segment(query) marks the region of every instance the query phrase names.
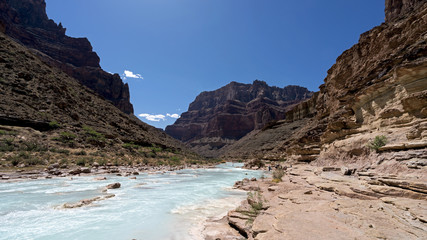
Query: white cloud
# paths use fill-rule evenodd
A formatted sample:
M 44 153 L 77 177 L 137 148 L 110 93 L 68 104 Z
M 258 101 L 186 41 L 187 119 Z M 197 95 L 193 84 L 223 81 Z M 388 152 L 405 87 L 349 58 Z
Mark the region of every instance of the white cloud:
M 173 118 L 177 118 L 176 119 L 180 118 L 180 115 L 178 114 L 171 114 L 167 113 L 166 116 Z
M 144 114 L 140 114 L 137 116 L 145 118 L 146 120 L 159 122 L 161 120 L 165 121 L 166 116 L 161 114 L 151 115 L 153 114 L 142 113 Z
M 131 78 L 138 79 L 142 79 L 144 78 L 140 75 L 142 74 L 138 74 L 131 72 L 133 71 L 125 70 L 124 71 L 123 75 L 122 73 L 123 79 Z

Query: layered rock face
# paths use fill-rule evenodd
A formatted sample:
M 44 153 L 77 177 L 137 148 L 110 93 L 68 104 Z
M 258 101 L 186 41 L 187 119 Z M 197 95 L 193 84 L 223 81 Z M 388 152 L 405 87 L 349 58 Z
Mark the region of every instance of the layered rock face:
M 369 161 L 389 161 L 380 167 L 395 171 L 423 165 L 415 164 L 418 160 L 427 158 L 427 45 L 427 1 L 386 1 L 386 22 L 361 35 L 358 43 L 338 57 L 337 62 L 329 70 L 324 84 L 320 87 L 320 91 L 309 100 L 300 104 L 286 114 L 288 120 L 273 127 L 275 131 L 284 130 L 289 137 L 275 142 L 264 153 L 263 158 L 274 159 L 283 159 L 309 162 L 315 160 L 316 164 L 327 165 L 344 164 L 360 161 L 369 165 Z M 379 149 L 380 154 L 370 151 L 365 145 L 377 136 L 386 136 L 387 145 Z M 230 157 L 260 157 L 254 155 L 248 156 L 252 151 L 243 152 L 241 147 L 234 147 L 224 155 Z M 251 140 L 272 137 L 272 128 L 251 135 Z M 284 124 L 305 120 L 307 122 L 294 129 L 287 129 Z M 240 142 L 239 146 L 247 146 L 249 143 Z M 393 169 L 390 165 L 393 160 L 396 165 Z
M 177 120 L 174 124 L 166 128 L 166 133 L 180 140 L 189 144 L 193 149 L 206 156 L 215 157 L 220 153 L 219 149 L 234 142 L 253 130 L 262 128 L 269 122 L 286 118 L 284 113 L 293 106 L 303 100 L 311 97 L 313 93 L 302 87 L 296 86 L 288 86 L 284 88 L 272 87 L 268 86 L 265 82 L 256 80 L 251 84 L 244 84 L 233 82 L 215 91 L 201 93 L 189 107 L 188 111 L 182 114 L 181 118 Z
M 85 38 L 73 38 L 65 35 L 66 29 L 61 24 L 57 25 L 53 20 L 49 19 L 46 13 L 46 4 L 44 0 L 0 0 L 0 30 L 40 55 L 44 61 L 51 65 L 59 68 L 84 85 L 90 88 L 106 99 L 110 101 L 117 107 L 124 112 L 129 114 L 133 112 L 133 107 L 130 101 L 129 89 L 128 85 L 123 83 L 119 75 L 116 74 L 112 75 L 102 70 L 99 64 L 100 60 L 98 56 L 92 49 L 90 42 Z

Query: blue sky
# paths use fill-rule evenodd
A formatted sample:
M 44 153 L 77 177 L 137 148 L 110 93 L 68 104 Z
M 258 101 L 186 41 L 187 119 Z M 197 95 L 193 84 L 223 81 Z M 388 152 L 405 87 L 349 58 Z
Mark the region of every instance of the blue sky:
M 328 70 L 342 52 L 357 43 L 360 34 L 382 23 L 384 18 L 384 0 L 131 0 L 46 0 L 48 16 L 67 28 L 67 35 L 75 37 L 87 37 L 101 59 L 101 65 L 104 70 L 122 75 L 130 85 L 131 99 L 137 116 L 141 114 L 140 119 L 154 126 L 162 128 L 173 123 L 178 115 L 187 110 L 189 105 L 200 92 L 215 90 L 233 81 L 249 83 L 256 79 L 264 80 L 270 85 L 281 87 L 288 85 L 301 85 L 315 92 L 322 83 Z

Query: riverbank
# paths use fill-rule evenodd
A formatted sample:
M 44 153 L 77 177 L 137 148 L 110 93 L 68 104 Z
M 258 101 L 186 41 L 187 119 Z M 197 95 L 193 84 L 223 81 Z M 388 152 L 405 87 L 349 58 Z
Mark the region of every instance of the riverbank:
M 308 165 L 296 165 L 286 170 L 281 182 L 276 183 L 269 179 L 239 181 L 234 187 L 244 190 L 255 192 L 235 210 L 229 212 L 226 217 L 210 221 L 205 227 L 204 234 L 206 240 L 245 239 L 268 240 L 291 239 L 343 239 L 343 235 L 347 239 L 423 239 L 427 237 L 427 176 L 412 175 L 400 176 L 389 174 L 382 174 L 374 171 L 354 172 L 344 168 L 324 167 L 319 167 Z
M 11 181 L 31 179 L 47 179 L 57 177 L 62 177 L 85 176 L 95 175 L 112 174 L 126 177 L 138 175 L 141 173 L 146 173 L 150 174 L 170 172 L 185 169 L 214 168 L 217 163 L 207 163 L 202 165 L 190 165 L 168 166 L 113 166 L 114 165 L 106 166 L 100 166 L 96 164 L 90 167 L 62 167 L 58 164 L 54 164 L 44 167 L 18 168 L 13 168 L 0 170 L 0 182 L 5 181 Z

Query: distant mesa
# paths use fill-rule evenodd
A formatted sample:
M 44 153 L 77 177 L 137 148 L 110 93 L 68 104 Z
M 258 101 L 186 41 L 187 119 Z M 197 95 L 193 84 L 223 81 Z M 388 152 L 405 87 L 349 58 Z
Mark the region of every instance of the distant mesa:
M 267 123 L 277 120 L 284 119 L 286 111 L 290 109 L 298 103 L 311 97 L 313 93 L 305 88 L 298 86 L 289 86 L 282 88 L 269 86 L 263 81 L 256 80 L 251 84 L 246 84 L 233 82 L 215 91 L 203 92 L 191 103 L 187 112 L 183 113 L 179 119 L 172 125 L 166 127 L 166 133 L 188 144 L 194 150 L 200 154 L 210 157 L 216 157 L 220 153 L 220 149 L 238 140 L 253 130 L 263 128 Z
M 0 30 L 14 39 L 18 42 L 31 49 L 42 58 L 42 60 L 52 66 L 57 67 L 83 84 L 96 92 L 105 99 L 110 101 L 117 107 L 124 112 L 129 114 L 133 113 L 133 107 L 130 101 L 129 88 L 127 84 L 124 84 L 118 74 L 111 74 L 102 70 L 99 63 L 100 59 L 97 54 L 93 51 L 91 44 L 86 38 L 73 38 L 65 35 L 66 29 L 62 27 L 62 24 L 57 24 L 47 16 L 45 0 L 0 0 Z

